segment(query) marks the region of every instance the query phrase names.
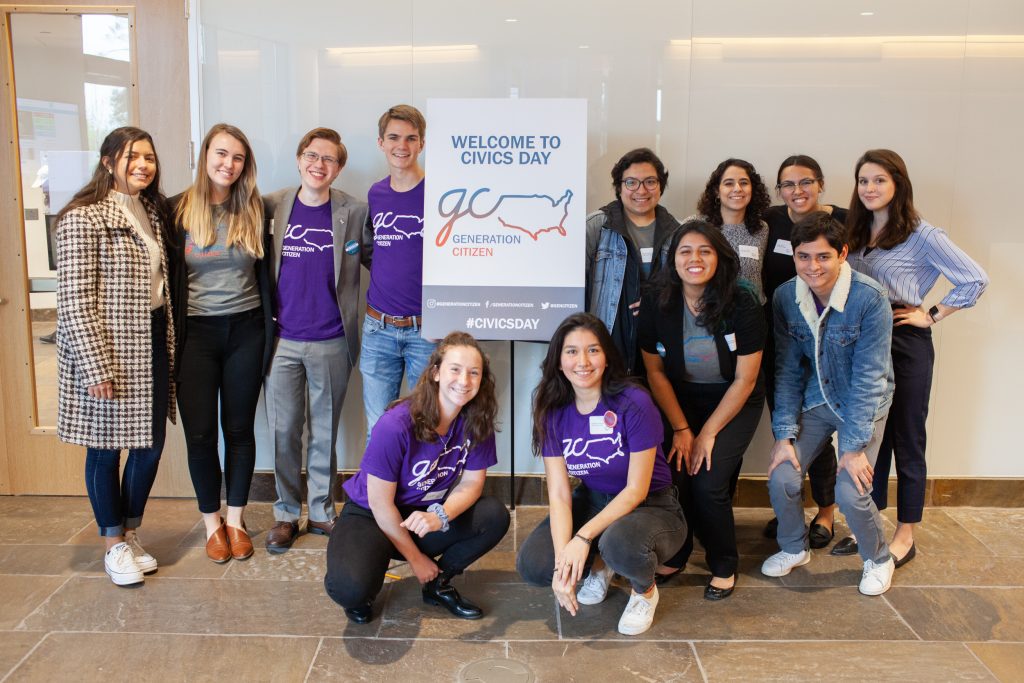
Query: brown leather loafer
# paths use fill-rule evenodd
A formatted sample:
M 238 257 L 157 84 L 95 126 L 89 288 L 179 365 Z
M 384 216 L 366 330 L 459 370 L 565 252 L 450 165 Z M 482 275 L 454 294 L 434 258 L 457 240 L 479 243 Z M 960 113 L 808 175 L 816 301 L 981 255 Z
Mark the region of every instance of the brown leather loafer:
M 324 522 L 319 522 L 311 520 L 307 520 L 307 532 L 312 533 L 329 536 L 333 530 L 337 518 Z
M 298 524 L 295 522 L 279 521 L 269 531 L 266 538 L 266 547 L 269 552 L 275 554 L 279 554 L 285 552 L 293 543 L 298 533 Z
M 208 538 L 206 545 L 206 552 L 209 558 L 216 563 L 221 564 L 227 562 L 232 556 L 231 550 L 225 529 L 225 525 L 223 519 L 221 519 L 220 525 L 216 531 Z
M 226 530 L 226 535 L 229 543 L 232 558 L 236 560 L 245 560 L 253 555 L 254 549 L 250 538 L 247 532 L 244 528 L 238 528 L 225 524 L 222 528 Z

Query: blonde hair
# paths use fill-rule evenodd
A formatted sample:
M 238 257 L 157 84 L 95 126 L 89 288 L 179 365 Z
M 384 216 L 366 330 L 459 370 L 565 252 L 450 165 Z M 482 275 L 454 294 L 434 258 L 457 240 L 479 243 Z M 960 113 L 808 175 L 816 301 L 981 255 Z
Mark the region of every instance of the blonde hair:
M 211 202 L 212 192 L 210 179 L 206 169 L 206 159 L 213 138 L 220 133 L 228 134 L 241 143 L 245 150 L 245 159 L 242 170 L 237 180 L 231 185 L 227 201 L 223 205 L 227 215 L 228 228 L 226 242 L 227 247 L 235 245 L 258 259 L 264 257 L 263 240 L 263 205 L 256 183 L 256 164 L 249 141 L 241 130 L 229 124 L 219 123 L 212 127 L 206 135 L 201 146 L 200 160 L 193 185 L 186 191 L 178 205 L 175 218 L 181 228 L 187 230 L 193 242 L 199 247 L 208 247 L 216 243 L 216 229 Z

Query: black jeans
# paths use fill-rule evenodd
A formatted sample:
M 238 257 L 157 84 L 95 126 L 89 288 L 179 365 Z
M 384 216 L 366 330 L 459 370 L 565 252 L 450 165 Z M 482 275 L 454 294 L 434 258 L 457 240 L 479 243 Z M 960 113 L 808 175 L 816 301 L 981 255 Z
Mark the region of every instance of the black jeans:
M 345 506 L 329 539 L 326 555 L 327 567 L 324 583 L 326 591 L 335 602 L 345 608 L 358 607 L 371 603 L 381 589 L 390 559 L 404 559 L 378 525 L 371 511 L 350 501 Z M 412 535 L 414 542 L 423 553 L 433 558 L 439 555 L 438 568 L 447 576 L 456 576 L 498 544 L 508 530 L 511 518 L 507 509 L 496 497 L 482 496 L 475 504 L 451 521 L 448 532 L 435 531 L 423 537 Z M 399 507 L 404 519 L 413 511 L 426 509 Z
M 221 427 L 225 445 L 224 470 L 228 506 L 243 506 L 247 504 L 255 462 L 254 420 L 261 386 L 265 334 L 262 309 L 258 307 L 241 313 L 219 316 L 189 316 L 187 335 L 179 366 L 177 395 L 187 447 L 189 469 L 201 513 L 213 513 L 219 511 L 222 479 L 218 448 L 218 395 Z
M 892 352 L 895 386 L 893 398 L 874 470 L 872 497 L 879 511 L 887 508 L 888 480 L 894 455 L 897 474 L 897 520 L 903 523 L 920 523 L 923 512 L 927 471 L 925 455 L 926 449 L 926 425 L 933 372 L 934 352 L 931 329 L 902 325 L 893 328 Z
M 738 562 L 732 501 L 744 454 L 756 431 L 764 405 L 764 394 L 756 388 L 745 405 L 717 436 L 711 458 L 711 470 L 702 467 L 696 475 L 690 476 L 684 468 L 678 472 L 672 464 L 673 476 L 688 525 L 687 535 L 681 550 L 665 565 L 680 568 L 686 565 L 693 548 L 694 533 L 705 550 L 707 564 L 713 576 L 725 579 L 735 574 Z M 728 388 L 728 384 L 702 384 L 688 383 L 676 394 L 694 436 L 698 434 Z M 671 448 L 671 432 L 667 431 L 665 449 Z
M 590 566 L 597 552 L 610 568 L 630 581 L 632 588 L 639 593 L 647 591 L 653 583 L 656 568 L 678 550 L 686 534 L 686 525 L 674 489 L 670 488 L 652 493 L 638 507 L 612 523 L 591 545 L 586 565 Z M 555 555 L 550 528 L 550 517 L 546 517 L 530 534 L 521 547 L 517 556 L 517 570 L 526 581 L 536 586 L 549 586 L 553 578 Z M 583 484 L 573 490 L 572 503 L 573 534 L 604 508 L 616 495 L 593 492 Z

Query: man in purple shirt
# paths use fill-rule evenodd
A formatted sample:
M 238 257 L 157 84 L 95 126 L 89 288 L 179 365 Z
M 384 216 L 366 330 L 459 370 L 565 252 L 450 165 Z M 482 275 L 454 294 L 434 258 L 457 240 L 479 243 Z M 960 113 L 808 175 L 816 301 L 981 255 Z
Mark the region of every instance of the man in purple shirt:
M 336 131 L 319 127 L 304 135 L 298 146 L 296 156 L 301 186 L 280 190 L 264 197 L 265 216 L 270 219 L 273 236 L 272 275 L 277 331 L 273 356 L 265 384 L 265 400 L 274 453 L 277 500 L 274 506 L 276 524 L 267 534 L 266 547 L 272 554 L 287 551 L 298 534 L 301 509 L 302 434 L 308 426 L 306 476 L 309 531 L 329 535 L 335 522 L 336 443 L 340 416 L 349 376 L 360 349 L 357 318 L 362 230 L 368 207 L 351 196 L 330 186 L 347 161 L 347 151 Z
M 421 112 L 410 105 L 397 105 L 384 112 L 378 123 L 378 145 L 383 152 L 389 168 L 389 175 L 372 186 L 368 193 L 369 213 L 363 231 L 363 263 L 370 271 L 360 365 L 363 381 L 363 399 L 369 434 L 389 404 L 398 398 L 404 374 L 411 389 L 418 380 L 435 345 L 420 336 L 421 311 L 424 198 L 424 171 L 417 159 L 423 150 L 426 124 Z

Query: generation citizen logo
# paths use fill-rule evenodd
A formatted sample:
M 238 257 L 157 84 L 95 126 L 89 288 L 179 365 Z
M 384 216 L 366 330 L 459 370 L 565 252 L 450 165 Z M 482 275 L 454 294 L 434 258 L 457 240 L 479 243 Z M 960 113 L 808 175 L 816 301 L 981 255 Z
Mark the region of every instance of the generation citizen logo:
M 600 462 L 606 465 L 613 459 L 624 456 L 624 452 L 622 448 L 622 435 L 620 431 L 612 436 L 586 439 L 580 438 L 563 439 L 563 456 L 566 460 L 567 468 L 570 473 L 601 467 Z M 597 462 L 578 462 L 584 458 Z M 569 460 L 574 458 L 575 462 Z
M 288 224 L 283 239 L 294 243 L 282 245 L 282 256 L 298 258 L 302 252 L 312 253 L 316 250 L 321 252 L 327 249 L 333 249 L 333 228 L 305 228 L 300 224 L 292 225 Z M 299 245 L 293 242 L 302 242 Z
M 453 445 L 443 450 L 434 460 L 426 459 L 419 461 L 412 466 L 411 471 L 414 476 L 406 485 L 420 491 L 427 491 L 437 482 L 444 479 L 450 475 L 459 472 L 466 463 L 471 447 L 471 440 L 467 438 L 462 443 Z M 451 466 L 443 466 L 439 464 L 445 457 L 454 456 L 458 459 Z
M 422 239 L 423 229 L 423 218 L 415 215 L 403 215 L 390 212 L 381 212 L 372 217 L 371 222 L 374 232 L 374 245 L 383 247 L 390 246 L 392 242 L 398 242 L 415 237 Z
M 438 201 L 438 214 L 446 220 L 436 238 L 437 247 L 443 247 L 451 237 L 453 244 L 488 244 L 511 245 L 521 244 L 524 235 L 537 242 L 544 233 L 552 233 L 565 238 L 567 233 L 564 225 L 568 215 L 573 193 L 568 189 L 557 199 L 545 194 L 502 194 L 496 198 L 489 196 L 491 188 L 481 188 L 470 193 L 467 188 L 457 188 L 445 192 Z M 494 256 L 494 247 L 457 247 L 451 248 L 454 256 Z M 453 235 L 453 229 L 460 220 L 469 229 Z M 512 230 L 522 234 L 503 234 L 501 230 Z

